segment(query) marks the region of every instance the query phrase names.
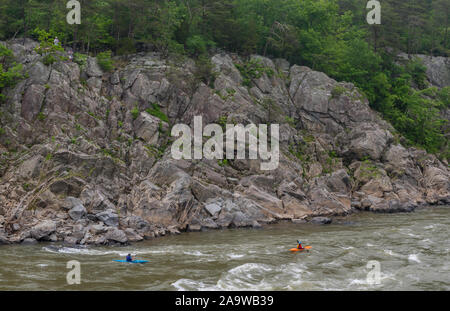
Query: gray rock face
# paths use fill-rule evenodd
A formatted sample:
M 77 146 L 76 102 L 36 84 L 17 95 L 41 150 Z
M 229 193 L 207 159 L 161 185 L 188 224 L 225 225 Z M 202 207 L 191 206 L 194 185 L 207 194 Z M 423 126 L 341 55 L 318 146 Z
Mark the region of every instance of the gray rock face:
M 36 225 L 32 228 L 30 233 L 32 238 L 33 238 L 39 241 L 40 240 L 45 240 L 50 238 L 51 234 L 55 232 L 56 230 L 56 224 L 54 221 L 50 220 L 44 220 Z
M 362 124 L 355 128 L 350 132 L 349 137 L 349 152 L 355 155 L 357 159 L 361 159 L 367 156 L 374 160 L 379 160 L 388 144 L 392 142 L 393 138 L 392 134 L 387 131 L 373 126 L 369 124 Z
M 97 218 L 108 226 L 117 227 L 119 224 L 119 218 L 116 212 L 112 210 L 108 210 L 97 214 L 96 215 Z
M 66 210 L 70 210 L 74 208 L 79 206 L 83 206 L 83 204 L 81 200 L 77 198 L 71 197 L 67 197 L 64 201 L 62 205 L 62 208 Z
M 42 85 L 43 85 L 48 82 L 50 75 L 50 69 L 41 62 L 36 62 L 35 64 L 30 67 L 28 71 L 30 78 L 30 83 L 37 85 L 41 84 Z
M 221 211 L 222 207 L 217 204 L 211 203 L 213 204 L 209 204 L 205 205 L 205 208 L 211 216 L 215 216 L 216 215 Z
M 9 244 L 10 244 L 10 242 L 7 237 L 6 233 L 2 230 L 0 228 L 0 245 Z
M 84 206 L 82 205 L 77 205 L 71 209 L 68 213 L 71 219 L 75 221 L 76 221 L 83 218 L 87 215 L 87 212 Z
M 439 87 L 445 87 L 450 86 L 450 60 L 445 57 L 434 57 L 423 55 L 414 55 L 420 58 L 427 69 L 426 73 L 429 81 L 433 85 Z
M 102 77 L 103 73 L 97 62 L 97 59 L 92 57 L 88 57 L 86 67 L 86 73 L 88 76 L 89 77 Z
M 157 118 L 152 116 L 145 112 L 142 112 L 139 116 L 134 122 L 134 127 L 137 137 L 143 140 L 148 144 L 153 145 L 157 143 L 159 136 L 159 125 L 161 121 Z
M 128 242 L 128 238 L 125 232 L 121 230 L 115 228 L 110 230 L 106 233 L 105 237 L 108 241 L 117 242 L 123 244 L 127 243 Z
M 32 51 L 37 44 L 31 40 L 6 42 L 29 74 L 28 78 L 7 91 L 8 99 L 1 107 L 0 162 L 0 229 L 0 242 L 19 242 L 29 238 L 41 241 L 64 241 L 71 244 L 87 244 L 102 245 L 133 242 L 186 231 L 198 231 L 234 227 L 258 227 L 281 220 L 303 223 L 308 219 L 321 223 L 329 220 L 317 218 L 351 214 L 355 209 L 386 213 L 410 211 L 421 204 L 446 204 L 450 199 L 450 172 L 447 164 L 421 150 L 404 147 L 394 142 L 392 127 L 371 110 L 367 99 L 350 83 L 339 83 L 322 73 L 278 59 L 274 61 L 254 54 L 251 58 L 272 71 L 274 75 L 264 73 L 246 86 L 236 64 L 244 64 L 246 60 L 236 55 L 221 53 L 210 58 L 217 75 L 213 88 L 195 81 L 196 65 L 191 59 L 178 64 L 155 53 L 131 55 L 125 65 L 113 73 L 103 73 L 95 59 L 90 57 L 83 69 L 75 63 L 60 61 L 49 67 L 43 65 L 41 56 Z M 262 160 L 175 160 L 170 152 L 174 140 L 169 131 L 177 122 L 193 126 L 193 117 L 203 116 L 203 124 L 280 124 L 280 156 L 278 168 L 271 171 L 261 171 Z M 443 67 L 449 60 L 425 59 L 430 65 L 429 80 L 438 85 L 449 85 Z M 152 116 L 147 109 L 158 110 Z M 171 124 L 161 121 L 167 117 Z
M 37 84 L 32 84 L 26 91 L 23 98 L 21 109 L 21 116 L 28 121 L 34 121 L 41 109 L 44 99 L 46 90 L 44 86 Z

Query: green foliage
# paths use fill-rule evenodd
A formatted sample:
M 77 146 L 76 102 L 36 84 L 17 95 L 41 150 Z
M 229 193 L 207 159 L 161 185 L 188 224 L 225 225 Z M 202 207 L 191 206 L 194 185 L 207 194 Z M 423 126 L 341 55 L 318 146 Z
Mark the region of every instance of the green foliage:
M 443 88 L 437 93 L 437 97 L 441 104 L 440 103 L 440 108 L 442 109 L 446 108 L 450 108 L 450 86 L 448 87 Z
M 214 67 L 209 58 L 205 56 L 201 56 L 203 57 L 199 57 L 196 61 L 196 68 L 194 74 L 194 78 L 195 82 L 202 82 L 211 87 L 214 87 L 214 83 L 218 74 L 218 73 L 214 71 Z
M 339 85 L 336 85 L 333 89 L 331 93 L 333 99 L 334 98 L 338 98 L 347 91 L 346 90 L 344 87 L 343 87 Z
M 34 30 L 34 34 L 38 36 L 39 46 L 35 48 L 35 51 L 43 57 L 43 62 L 47 67 L 58 61 L 65 59 L 61 54 L 64 50 L 60 44 L 54 44 L 53 39 L 55 36 L 44 30 L 37 28 Z
M 266 67 L 262 64 L 256 59 L 252 59 L 242 64 L 235 64 L 236 67 L 240 72 L 243 78 L 243 84 L 248 87 L 250 87 L 252 82 L 253 81 L 258 79 L 262 77 L 265 72 L 268 76 L 270 78 L 274 75 L 274 71 L 270 68 Z
M 136 120 L 138 117 L 140 113 L 139 109 L 138 108 L 136 104 L 135 108 L 132 109 L 131 112 L 133 120 Z
M 97 61 L 102 70 L 107 72 L 112 71 L 114 67 L 113 62 L 111 58 L 111 51 L 104 51 L 106 52 L 102 52 L 97 55 Z
M 44 121 L 46 118 L 45 114 L 43 112 L 39 112 L 37 116 L 37 119 L 40 121 Z
M 152 104 L 152 108 L 147 109 L 146 112 L 153 116 L 154 116 L 167 123 L 169 123 L 169 119 L 166 114 L 163 113 L 160 109 L 159 105 L 157 104 Z
M 115 42 L 115 47 L 116 55 L 123 55 L 132 54 L 136 52 L 136 49 L 134 40 L 131 38 L 122 38 Z
M 8 49 L 0 43 L 0 103 L 6 99 L 6 96 L 2 92 L 4 88 L 11 87 L 15 85 L 16 83 L 24 78 L 23 69 L 22 64 L 15 64 L 12 51 Z
M 49 66 L 56 62 L 57 62 L 57 60 L 53 55 L 49 54 L 48 54 L 44 56 L 43 61 L 44 65 Z
M 214 42 L 206 39 L 200 35 L 194 35 L 190 37 L 189 37 L 186 42 L 186 50 L 190 55 L 194 56 L 198 56 L 206 54 L 208 50 L 215 46 Z
M 223 160 L 218 160 L 218 164 L 220 167 L 224 167 L 229 165 L 229 163 L 228 159 L 221 159 Z
M 407 73 L 411 75 L 412 79 L 412 81 L 416 84 L 419 89 L 424 89 L 426 86 L 426 82 L 427 78 L 426 73 L 426 68 L 421 60 L 417 58 L 415 58 L 415 59 L 411 61 L 406 65 L 405 70 Z
M 163 145 L 158 147 L 159 146 L 150 145 L 146 145 L 144 146 L 147 150 L 148 155 L 157 158 L 155 159 L 159 159 L 163 156 L 167 146 Z
M 294 118 L 287 116 L 285 118 L 287 124 L 289 124 L 292 128 L 296 128 L 296 122 Z
M 80 67 L 84 67 L 87 63 L 88 55 L 83 54 L 79 53 L 75 53 L 74 56 L 73 61 L 79 65 Z

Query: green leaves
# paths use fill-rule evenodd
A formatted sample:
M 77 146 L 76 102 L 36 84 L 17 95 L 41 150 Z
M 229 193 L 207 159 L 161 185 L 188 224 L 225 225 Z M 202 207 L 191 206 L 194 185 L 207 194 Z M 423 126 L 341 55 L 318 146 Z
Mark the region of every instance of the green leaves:
M 13 86 L 19 81 L 24 78 L 23 69 L 22 64 L 17 64 L 13 61 L 14 59 L 12 51 L 8 49 L 0 43 L 0 102 L 5 101 L 5 95 L 1 93 L 4 88 Z
M 267 74 L 269 78 L 273 76 L 274 72 L 271 68 L 266 67 L 262 64 L 256 59 L 250 59 L 249 61 L 245 62 L 242 64 L 235 64 L 236 67 L 240 72 L 243 78 L 243 84 L 248 87 L 252 86 L 251 85 L 252 81 L 256 80 L 262 77 L 265 72 Z
M 111 51 L 104 51 L 106 52 L 102 52 L 97 55 L 97 61 L 102 70 L 106 72 L 112 71 L 114 67 L 113 62 L 111 58 Z

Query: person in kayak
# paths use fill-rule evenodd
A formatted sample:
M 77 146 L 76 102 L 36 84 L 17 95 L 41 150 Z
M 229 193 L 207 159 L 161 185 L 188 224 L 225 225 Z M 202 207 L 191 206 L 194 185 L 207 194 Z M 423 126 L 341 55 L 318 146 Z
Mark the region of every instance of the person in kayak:
M 297 248 L 300 249 L 304 249 L 302 245 L 302 241 L 301 243 L 298 239 L 297 241 L 297 245 L 298 244 Z
M 132 262 L 133 260 L 132 256 L 130 255 L 132 254 L 128 254 L 126 257 L 126 261 L 128 262 Z

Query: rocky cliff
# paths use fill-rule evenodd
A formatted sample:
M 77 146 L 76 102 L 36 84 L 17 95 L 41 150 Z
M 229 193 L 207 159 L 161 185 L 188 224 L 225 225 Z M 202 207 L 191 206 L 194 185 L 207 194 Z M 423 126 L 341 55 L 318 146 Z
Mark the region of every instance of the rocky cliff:
M 0 165 L 0 243 L 27 243 L 37 241 L 62 241 L 73 244 L 108 244 L 133 242 L 179 232 L 234 227 L 257 227 L 280 220 L 308 221 L 320 216 L 344 215 L 360 210 L 379 212 L 411 211 L 421 204 L 446 204 L 450 202 L 449 166 L 422 150 L 401 147 L 402 139 L 391 126 L 370 109 L 367 101 L 352 84 L 336 82 L 322 73 L 284 61 L 252 56 L 253 63 L 260 65 L 259 74 L 246 76 L 236 67 L 245 68 L 246 61 L 235 55 L 219 54 L 211 57 L 216 79 L 198 79 L 203 69 L 192 60 L 164 59 L 154 53 L 132 55 L 125 59 L 117 59 L 118 69 L 111 73 L 102 72 L 95 58 L 88 58 L 84 65 L 62 60 L 47 67 L 33 50 L 38 44 L 30 40 L 18 40 L 5 43 L 14 53 L 16 60 L 24 65 L 28 77 L 6 93 L 8 100 L 1 106 Z M 280 165 L 275 171 L 261 171 L 259 160 L 173 160 L 170 150 L 170 127 L 177 123 L 191 124 L 196 115 L 203 115 L 203 123 L 280 124 Z

